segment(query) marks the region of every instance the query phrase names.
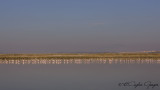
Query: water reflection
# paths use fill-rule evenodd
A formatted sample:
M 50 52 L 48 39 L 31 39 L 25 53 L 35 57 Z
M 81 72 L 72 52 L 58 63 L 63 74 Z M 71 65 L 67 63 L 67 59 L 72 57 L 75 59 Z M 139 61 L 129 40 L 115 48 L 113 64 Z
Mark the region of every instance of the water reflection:
M 115 59 L 113 58 L 109 59 L 99 58 L 97 59 L 48 59 L 50 60 L 46 59 L 40 59 L 24 60 L 0 60 L 0 64 L 160 64 L 160 59 L 154 60 L 156 59 Z

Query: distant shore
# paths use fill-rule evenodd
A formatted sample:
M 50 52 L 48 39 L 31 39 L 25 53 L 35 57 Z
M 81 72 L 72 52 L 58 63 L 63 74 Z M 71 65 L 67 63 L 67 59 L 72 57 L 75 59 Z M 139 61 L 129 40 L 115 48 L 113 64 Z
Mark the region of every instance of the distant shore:
M 160 59 L 160 53 L 56 53 L 52 54 L 0 54 L 0 60 L 23 60 L 38 59 L 44 59 L 48 60 L 55 59 L 91 59 L 104 58 L 108 59 L 106 58 L 121 59 L 132 59 L 130 58 L 135 59 Z

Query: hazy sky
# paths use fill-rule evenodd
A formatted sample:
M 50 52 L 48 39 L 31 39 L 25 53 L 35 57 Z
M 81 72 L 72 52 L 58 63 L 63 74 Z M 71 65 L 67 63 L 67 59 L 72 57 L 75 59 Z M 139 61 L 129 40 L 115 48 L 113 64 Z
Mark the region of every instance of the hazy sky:
M 68 52 L 109 52 L 132 51 L 155 50 L 160 50 L 160 0 L 0 0 L 0 53 L 45 53 Z

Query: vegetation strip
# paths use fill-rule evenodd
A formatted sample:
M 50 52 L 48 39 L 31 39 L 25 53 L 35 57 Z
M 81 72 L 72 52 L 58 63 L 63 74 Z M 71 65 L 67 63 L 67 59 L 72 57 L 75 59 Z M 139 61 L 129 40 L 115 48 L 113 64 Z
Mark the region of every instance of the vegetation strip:
M 96 53 L 92 54 L 88 53 L 80 53 L 76 54 L 72 53 L 68 54 L 69 53 L 63 53 L 61 54 L 0 54 L 0 60 L 24 60 L 39 59 L 44 59 L 48 60 L 55 59 L 90 59 L 105 58 L 122 59 L 132 59 L 130 58 L 135 59 L 156 59 L 154 60 L 160 59 L 160 54 L 158 53 Z

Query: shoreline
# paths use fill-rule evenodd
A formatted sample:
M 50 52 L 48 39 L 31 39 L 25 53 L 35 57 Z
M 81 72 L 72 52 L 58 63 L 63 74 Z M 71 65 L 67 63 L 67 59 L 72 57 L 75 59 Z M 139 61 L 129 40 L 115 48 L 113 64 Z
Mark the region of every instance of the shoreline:
M 160 53 L 93 53 L 95 54 L 91 53 L 75 53 L 77 54 L 73 53 L 58 53 L 53 54 L 0 54 L 0 60 L 23 60 L 38 59 L 44 59 L 48 60 L 57 59 L 156 59 L 154 60 L 160 59 Z

